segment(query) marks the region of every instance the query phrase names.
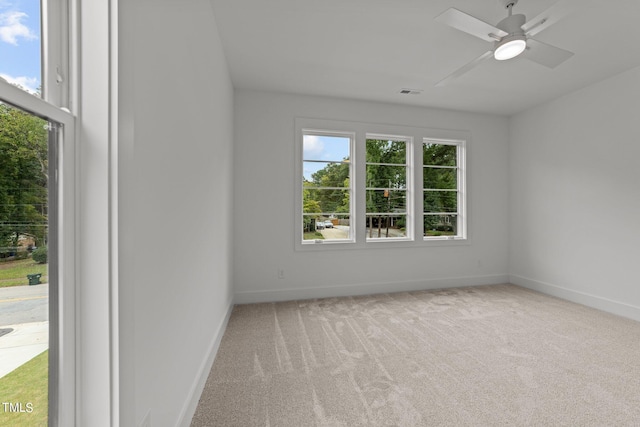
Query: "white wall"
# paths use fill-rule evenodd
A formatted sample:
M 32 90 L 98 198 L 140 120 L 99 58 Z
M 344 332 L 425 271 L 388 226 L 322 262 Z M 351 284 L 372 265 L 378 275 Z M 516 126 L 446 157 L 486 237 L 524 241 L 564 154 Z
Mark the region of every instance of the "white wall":
M 246 302 L 344 295 L 502 282 L 507 281 L 507 230 L 508 226 L 507 179 L 507 152 L 508 120 L 503 117 L 337 99 L 236 90 L 235 103 L 234 191 L 234 284 L 237 302 Z M 321 251 L 296 251 L 294 247 L 295 210 L 294 201 L 294 162 L 295 142 L 294 121 L 295 117 L 338 120 L 468 131 L 472 137 L 468 145 L 469 223 L 469 244 L 434 247 Z M 284 270 L 284 279 L 278 279 L 278 269 Z
M 210 2 L 206 0 L 160 1 L 145 0 L 136 2 L 120 1 L 119 54 L 119 115 L 120 149 L 119 216 L 120 226 L 119 265 L 120 425 L 140 426 L 149 411 L 153 427 L 189 424 L 232 300 L 231 270 L 233 91 Z
M 640 67 L 513 117 L 510 121 L 510 270 L 512 282 L 628 316 L 640 320 L 640 197 L 639 173 L 640 167 Z

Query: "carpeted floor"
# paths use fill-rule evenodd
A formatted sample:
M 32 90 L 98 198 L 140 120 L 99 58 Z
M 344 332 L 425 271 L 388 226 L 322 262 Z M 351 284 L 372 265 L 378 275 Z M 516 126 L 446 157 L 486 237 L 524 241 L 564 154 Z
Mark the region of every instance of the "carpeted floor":
M 500 426 L 640 426 L 640 323 L 510 285 L 477 287 L 235 306 L 191 426 Z

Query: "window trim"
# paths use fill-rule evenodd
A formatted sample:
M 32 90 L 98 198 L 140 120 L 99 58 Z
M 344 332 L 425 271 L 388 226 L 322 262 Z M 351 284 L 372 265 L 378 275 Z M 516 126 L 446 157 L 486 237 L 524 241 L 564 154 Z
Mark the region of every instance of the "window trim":
M 365 236 L 366 243 L 413 241 L 415 237 L 414 204 L 415 195 L 413 178 L 414 158 L 414 139 L 412 136 L 400 135 L 393 135 L 381 133 L 365 133 L 365 142 L 370 139 L 386 139 L 396 141 L 404 141 L 406 145 L 405 152 L 405 164 L 387 164 L 390 166 L 402 166 L 406 168 L 406 208 L 405 218 L 407 228 L 405 237 L 387 237 L 383 238 L 379 237 L 371 238 Z M 366 229 L 367 218 L 369 214 L 365 204 L 364 220 Z M 366 147 L 365 150 L 365 167 L 373 163 L 366 162 Z M 368 187 L 365 181 L 364 186 L 365 198 Z M 391 212 L 388 212 L 383 215 L 390 216 Z
M 436 138 L 426 137 L 422 139 L 421 149 L 426 144 L 431 143 L 443 145 L 456 146 L 456 155 L 457 187 L 455 191 L 457 192 L 457 212 L 453 213 L 445 213 L 451 215 L 456 215 L 457 229 L 457 236 L 424 236 L 424 229 L 422 241 L 449 241 L 453 240 L 458 241 L 467 239 L 467 229 L 468 221 L 466 209 L 467 207 L 467 195 L 466 186 L 467 182 L 466 171 L 466 154 L 467 150 L 466 145 L 466 139 L 460 139 Z M 425 215 L 423 207 L 420 211 L 421 220 L 424 225 L 423 219 Z M 421 173 L 425 166 L 424 159 L 421 159 Z M 424 187 L 421 190 L 421 198 L 424 197 Z
M 75 425 L 76 421 L 76 370 L 77 366 L 76 327 L 77 224 L 76 151 L 76 118 L 68 109 L 69 78 L 64 78 L 62 83 L 57 83 L 58 74 L 67 77 L 69 66 L 69 2 L 65 0 L 43 0 L 41 4 L 41 53 L 42 57 L 41 74 L 42 98 L 31 94 L 0 79 L 0 100 L 31 114 L 58 124 L 49 132 L 54 132 L 57 140 L 57 163 L 50 171 L 57 182 L 57 194 L 56 207 L 57 223 L 49 226 L 50 233 L 57 231 L 57 269 L 56 276 L 59 286 L 50 303 L 57 303 L 49 315 L 55 317 L 57 311 L 57 324 L 49 331 L 57 342 L 49 345 L 50 352 L 57 350 L 57 354 L 50 357 L 50 363 L 56 364 L 50 369 L 49 378 L 52 382 L 48 391 L 55 391 L 56 397 L 48 400 L 56 406 L 49 409 L 49 426 Z
M 323 251 L 372 249 L 443 247 L 466 245 L 470 245 L 472 241 L 469 232 L 469 215 L 470 207 L 467 199 L 469 168 L 469 148 L 472 142 L 471 133 L 466 130 L 438 129 L 406 125 L 386 124 L 304 117 L 294 117 L 294 193 L 293 197 L 294 251 Z M 322 244 L 302 244 L 302 237 L 302 168 L 302 129 L 307 129 L 342 132 L 355 134 L 355 150 L 352 154 L 354 168 L 351 183 L 353 187 L 351 200 L 353 229 L 355 240 L 351 242 L 340 241 Z M 367 241 L 365 219 L 366 213 L 366 189 L 364 179 L 366 175 L 366 136 L 371 134 L 408 137 L 413 137 L 411 182 L 413 183 L 412 196 L 413 206 L 410 212 L 412 219 L 413 239 L 377 239 Z M 422 143 L 424 139 L 433 140 L 464 141 L 464 185 L 463 190 L 464 216 L 463 220 L 464 236 L 453 239 L 426 239 L 420 238 L 424 226 L 422 205 L 417 199 L 422 197 L 423 188 Z
M 300 234 L 299 238 L 300 244 L 305 246 L 314 245 L 328 245 L 350 243 L 354 243 L 356 239 L 354 230 L 357 222 L 354 210 L 355 178 L 355 150 L 356 136 L 355 132 L 351 131 L 321 130 L 317 129 L 303 128 L 299 134 L 301 139 L 297 145 L 300 151 L 298 158 L 298 162 L 301 166 L 300 173 L 295 175 L 301 179 L 297 179 L 297 192 L 299 196 L 299 202 L 296 200 L 296 205 L 300 210 L 300 220 L 297 222 Z M 302 195 L 304 188 L 302 179 L 304 175 L 303 169 L 305 160 L 303 150 L 305 135 L 314 135 L 345 138 L 349 138 L 350 142 L 349 153 L 349 203 L 349 237 L 345 239 L 313 240 L 303 240 L 303 233 L 300 226 L 304 217 Z

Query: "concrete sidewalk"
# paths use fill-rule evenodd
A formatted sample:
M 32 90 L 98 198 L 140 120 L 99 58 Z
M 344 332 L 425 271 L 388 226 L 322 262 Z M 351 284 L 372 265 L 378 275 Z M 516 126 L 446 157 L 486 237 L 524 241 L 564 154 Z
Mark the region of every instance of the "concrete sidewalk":
M 6 375 L 44 351 L 48 348 L 48 333 L 49 335 L 48 321 L 40 322 L 3 326 L 2 328 L 10 328 L 14 330 L 0 337 L 0 379 Z

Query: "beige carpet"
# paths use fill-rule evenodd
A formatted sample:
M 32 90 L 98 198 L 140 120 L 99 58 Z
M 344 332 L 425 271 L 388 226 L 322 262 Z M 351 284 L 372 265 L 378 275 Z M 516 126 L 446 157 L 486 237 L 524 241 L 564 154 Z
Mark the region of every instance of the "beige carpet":
M 510 285 L 465 288 L 235 306 L 191 426 L 522 426 L 640 426 L 640 323 Z

